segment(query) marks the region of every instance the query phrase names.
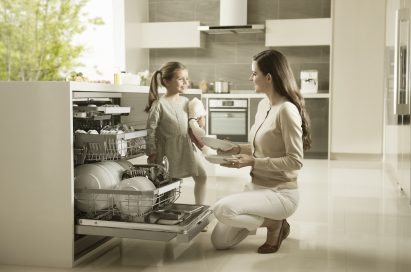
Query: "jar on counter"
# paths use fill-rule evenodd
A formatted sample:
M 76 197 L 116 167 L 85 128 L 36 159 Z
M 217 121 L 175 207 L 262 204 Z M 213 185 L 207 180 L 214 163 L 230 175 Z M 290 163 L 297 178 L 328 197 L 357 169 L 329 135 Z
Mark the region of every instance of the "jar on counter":
M 200 80 L 199 87 L 199 88 L 203 93 L 207 93 L 209 89 L 209 85 L 207 81 L 203 80 L 201 82 Z

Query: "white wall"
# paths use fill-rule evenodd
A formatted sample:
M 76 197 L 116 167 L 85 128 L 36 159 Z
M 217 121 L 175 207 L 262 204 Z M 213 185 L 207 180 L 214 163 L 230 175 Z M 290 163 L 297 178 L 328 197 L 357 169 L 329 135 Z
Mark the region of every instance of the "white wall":
M 331 156 L 341 153 L 382 155 L 383 127 L 383 91 L 385 27 L 385 0 L 334 0 L 333 28 L 333 58 L 331 116 Z

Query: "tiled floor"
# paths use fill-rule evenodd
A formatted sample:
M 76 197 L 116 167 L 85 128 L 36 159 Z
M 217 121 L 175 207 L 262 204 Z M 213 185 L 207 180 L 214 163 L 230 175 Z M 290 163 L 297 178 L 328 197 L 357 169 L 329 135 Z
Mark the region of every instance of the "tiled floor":
M 88 263 L 81 264 L 71 270 L 8 266 L 0 266 L 0 271 L 50 271 L 82 271 L 86 272 L 99 271 L 158 271 L 176 272 L 193 271 L 197 272 L 232 271 L 330 271 L 334 272 L 349 271 L 411 272 L 411 207 L 394 182 L 389 179 L 380 162 L 306 160 L 300 175 L 300 205 L 298 210 L 289 220 L 291 227 L 291 234 L 283 243 L 278 253 L 263 255 L 257 254 L 255 249 L 265 241 L 265 232 L 262 228 L 254 235 L 249 237 L 234 249 L 223 251 L 216 251 L 211 246 L 210 237 L 215 221 L 210 225 L 208 232 L 201 233 L 190 243 L 184 244 L 173 242 L 150 242 L 138 240 L 122 239 L 118 246 L 114 247 L 98 258 Z M 215 177 L 210 177 L 208 183 L 207 204 L 212 204 L 218 199 L 230 193 L 242 190 L 243 184 L 249 180 L 248 169 L 230 171 L 218 167 Z M 177 202 L 184 203 L 193 203 L 193 181 L 188 179 L 184 181 L 182 195 Z

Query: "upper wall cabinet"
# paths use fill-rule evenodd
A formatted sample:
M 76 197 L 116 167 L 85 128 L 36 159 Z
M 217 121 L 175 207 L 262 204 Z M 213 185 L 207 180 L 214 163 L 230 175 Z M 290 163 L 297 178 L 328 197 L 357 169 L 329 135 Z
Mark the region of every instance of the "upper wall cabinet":
M 329 45 L 331 44 L 331 39 L 332 27 L 331 18 L 315 18 L 311 19 L 296 19 L 274 20 L 266 20 L 266 46 L 306 46 Z
M 198 31 L 198 27 L 201 23 L 197 21 L 191 22 L 165 22 L 143 23 L 141 25 L 141 47 L 144 48 L 199 48 L 205 46 L 205 34 Z

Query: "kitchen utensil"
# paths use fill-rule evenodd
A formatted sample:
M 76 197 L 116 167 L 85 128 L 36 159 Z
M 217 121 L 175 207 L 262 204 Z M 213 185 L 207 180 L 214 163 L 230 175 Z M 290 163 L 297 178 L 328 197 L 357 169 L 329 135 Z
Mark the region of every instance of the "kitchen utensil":
M 226 81 L 217 81 L 213 83 L 214 87 L 214 92 L 217 93 L 229 93 L 229 90 L 231 83 Z
M 213 138 L 214 137 L 203 136 L 202 139 L 205 145 L 206 145 L 214 149 L 219 149 L 223 151 L 227 151 L 231 149 L 237 145 L 229 141 Z
M 169 168 L 169 162 L 167 157 L 165 156 L 164 155 L 162 162 L 163 169 L 166 175 L 167 174 L 168 176 Z

